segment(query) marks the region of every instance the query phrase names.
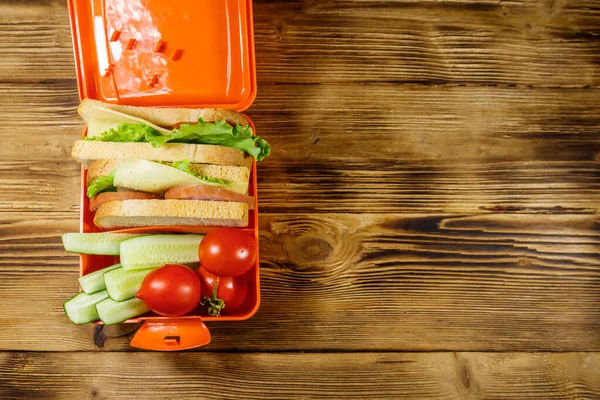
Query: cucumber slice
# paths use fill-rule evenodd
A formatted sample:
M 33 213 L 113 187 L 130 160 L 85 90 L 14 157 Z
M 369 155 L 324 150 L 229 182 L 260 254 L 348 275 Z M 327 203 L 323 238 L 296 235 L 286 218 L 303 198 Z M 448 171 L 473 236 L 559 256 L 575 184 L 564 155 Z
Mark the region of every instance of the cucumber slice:
M 122 302 L 117 302 L 110 298 L 107 298 L 95 305 L 99 317 L 105 325 L 111 325 L 126 321 L 126 320 L 148 312 L 149 310 L 143 301 L 137 298 L 132 298 Z
M 63 245 L 66 251 L 83 254 L 115 255 L 119 255 L 120 243 L 124 240 L 134 238 L 142 235 L 132 234 L 102 233 L 67 233 L 62 236 Z
M 109 297 L 116 301 L 123 301 L 134 297 L 139 290 L 145 277 L 155 269 L 131 270 L 126 270 L 122 268 L 116 268 L 104 274 L 104 280 Z
M 153 235 L 135 238 L 121 242 L 120 259 L 122 265 L 125 270 L 144 269 L 159 267 L 166 264 L 176 263 L 178 264 L 195 263 L 199 263 L 198 251 L 203 235 L 187 234 L 168 234 L 164 235 Z
M 81 292 L 65 302 L 63 306 L 66 315 L 74 324 L 83 324 L 95 321 L 99 319 L 96 307 L 96 304 L 108 298 L 108 293 L 105 291 L 101 291 L 93 294 L 88 294 Z
M 103 275 L 107 272 L 117 268 L 121 267 L 120 263 L 115 265 L 111 266 L 85 275 L 78 278 L 79 283 L 83 291 L 87 294 L 92 294 L 106 289 Z

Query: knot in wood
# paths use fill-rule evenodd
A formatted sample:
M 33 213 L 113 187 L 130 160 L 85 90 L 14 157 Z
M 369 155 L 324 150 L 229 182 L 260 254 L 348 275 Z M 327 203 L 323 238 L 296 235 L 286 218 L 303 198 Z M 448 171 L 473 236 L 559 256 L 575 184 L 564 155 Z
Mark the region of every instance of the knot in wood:
M 326 241 L 320 238 L 307 236 L 304 236 L 284 241 L 284 249 L 290 260 L 297 265 L 299 270 L 313 269 L 305 267 L 312 267 L 316 264 L 319 264 L 329 258 L 333 252 L 332 246 Z

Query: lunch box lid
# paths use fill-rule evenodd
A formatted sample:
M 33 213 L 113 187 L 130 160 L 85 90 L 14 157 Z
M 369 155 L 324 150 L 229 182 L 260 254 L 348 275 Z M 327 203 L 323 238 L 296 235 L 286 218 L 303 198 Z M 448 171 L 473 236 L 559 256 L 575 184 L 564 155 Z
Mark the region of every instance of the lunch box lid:
M 80 99 L 88 98 L 115 103 L 142 106 L 218 107 L 242 111 L 251 105 L 256 95 L 256 80 L 253 35 L 252 0 L 68 0 Z

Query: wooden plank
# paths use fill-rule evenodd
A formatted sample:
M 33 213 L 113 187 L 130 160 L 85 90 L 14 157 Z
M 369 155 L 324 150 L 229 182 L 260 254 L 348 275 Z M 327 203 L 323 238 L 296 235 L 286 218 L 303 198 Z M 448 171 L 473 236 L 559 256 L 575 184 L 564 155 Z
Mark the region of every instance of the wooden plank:
M 473 162 L 512 161 L 597 161 L 600 143 L 597 133 L 600 126 L 600 91 L 588 89 L 554 89 L 376 85 L 356 86 L 326 85 L 264 85 L 255 105 L 248 113 L 256 123 L 258 133 L 272 143 L 273 154 L 264 164 L 275 162 L 306 163 L 344 162 L 348 164 L 373 160 L 398 161 L 426 160 L 438 163 L 442 169 L 447 163 L 458 164 Z M 80 136 L 83 125 L 75 110 L 78 102 L 74 82 L 67 81 L 40 85 L 0 84 L 0 94 L 10 102 L 0 110 L 0 136 L 4 145 L 0 150 L 0 158 L 20 160 L 52 160 L 69 158 L 71 143 Z
M 0 357 L 0 396 L 4 399 L 68 399 L 79 398 L 117 399 L 144 398 L 213 399 L 269 399 L 292 398 L 317 399 L 333 398 L 340 399 L 462 399 L 466 398 L 509 399 L 539 398 L 550 399 L 589 399 L 600 397 L 600 356 L 596 353 L 531 354 L 521 353 L 496 354 L 490 353 L 424 353 L 294 354 L 127 353 L 2 353 Z
M 0 116 L 5 122 L 0 129 L 1 150 L 3 159 L 14 161 L 28 161 L 35 165 L 39 165 L 37 161 L 52 162 L 70 159 L 71 147 L 73 142 L 80 137 L 84 126 L 81 119 L 77 114 L 76 109 L 79 103 L 75 81 L 70 80 L 62 82 L 47 84 L 0 84 L 0 101 L 2 105 Z
M 333 1 L 254 1 L 256 59 L 260 85 L 265 83 L 386 82 L 456 83 L 581 87 L 600 85 L 600 72 L 598 68 L 600 12 L 594 0 L 549 1 L 533 0 L 502 2 L 484 0 L 474 1 Z M 4 33 L 0 48 L 0 82 L 38 82 L 53 79 L 70 79 L 75 76 L 66 2 L 58 1 L 37 1 L 24 3 L 11 2 L 0 6 L 0 28 Z
M 520 214 L 458 215 L 298 215 L 264 214 L 260 222 L 262 304 L 257 314 L 249 320 L 235 323 L 209 323 L 213 340 L 208 350 L 278 351 L 287 350 L 333 350 L 422 351 L 443 350 L 484 351 L 557 350 L 561 351 L 600 350 L 600 311 L 597 300 L 600 293 L 600 239 L 597 217 L 593 215 L 540 215 Z M 92 326 L 75 327 L 62 315 L 62 302 L 77 291 L 77 258 L 62 251 L 59 234 L 76 228 L 75 221 L 51 212 L 43 220 L 1 215 L 0 224 L 0 280 L 4 281 L 0 297 L 0 350 L 18 350 L 55 351 L 104 349 L 125 350 L 131 337 L 109 337 Z
M 412 161 L 396 162 L 378 161 L 348 164 L 336 162 L 317 163 L 309 162 L 297 164 L 266 161 L 259 169 L 260 211 L 268 213 L 362 213 L 366 211 L 378 213 L 485 213 L 494 212 L 559 214 L 563 213 L 596 214 L 600 203 L 600 176 L 596 162 L 519 162 L 447 165 L 424 161 Z M 24 161 L 0 161 L 0 183 L 4 190 L 0 193 L 0 213 L 18 213 L 31 211 L 48 212 L 60 212 L 61 217 L 79 219 L 80 187 L 79 165 L 73 161 L 38 162 Z M 47 219 L 45 215 L 32 214 L 33 218 Z
M 357 97 L 354 89 L 337 85 L 265 85 L 261 99 L 250 113 L 260 134 L 271 142 L 274 154 L 259 165 L 260 208 L 267 212 L 364 212 L 414 213 L 429 212 L 468 213 L 485 211 L 594 213 L 600 203 L 598 163 L 600 152 L 600 98 L 598 90 L 582 89 L 574 90 L 429 86 L 398 87 L 386 85 L 361 86 L 361 96 Z M 73 83 L 61 82 L 41 85 L 0 85 L 0 92 L 13 101 L 0 110 L 2 146 L 0 150 L 0 164 L 0 181 L 6 188 L 0 195 L 0 211 L 25 211 L 33 209 L 55 211 L 77 211 L 79 186 L 78 165 L 69 159 L 71 145 L 79 136 L 83 125 L 74 110 L 78 103 Z
M 436 161 L 442 169 L 446 164 L 493 161 L 569 161 L 597 161 L 600 142 L 597 133 L 600 126 L 600 98 L 596 90 L 585 89 L 575 90 L 404 85 L 370 85 L 352 86 L 330 85 L 263 85 L 260 96 L 248 114 L 255 121 L 258 133 L 273 143 L 274 160 L 313 162 L 337 161 L 351 163 L 369 160 L 425 160 Z
M 600 202 L 600 171 L 596 162 L 544 162 L 524 161 L 472 164 L 448 164 L 424 161 L 368 162 L 357 162 L 350 164 L 343 162 L 320 162 L 310 160 L 300 164 L 287 163 L 277 164 L 267 162 L 259 168 L 260 210 L 271 213 L 282 212 L 317 213 L 362 213 L 366 211 L 382 213 L 476 213 L 480 212 L 543 213 L 597 213 Z
M 597 66 L 600 43 L 595 39 L 600 32 L 600 9 L 590 1 L 515 1 L 507 2 L 485 1 L 316 1 L 306 1 L 297 2 L 271 1 L 256 6 L 256 42 L 258 71 L 263 71 L 262 82 L 308 83 L 323 82 L 393 82 L 511 84 L 542 86 L 597 86 L 600 82 L 600 71 Z
M 37 82 L 56 79 L 75 79 L 75 71 L 68 10 L 66 1 L 45 0 L 41 1 L 28 1 L 24 3 L 12 1 L 0 3 L 0 31 L 3 39 L 0 43 L 0 52 L 4 55 L 0 60 L 0 82 Z
M 77 219 L 78 215 L 80 199 L 80 166 L 74 161 L 37 162 L 25 161 L 5 160 L 0 162 L 0 186 L 3 190 L 0 194 L 0 212 L 18 213 L 25 211 L 55 211 L 64 212 L 72 219 Z

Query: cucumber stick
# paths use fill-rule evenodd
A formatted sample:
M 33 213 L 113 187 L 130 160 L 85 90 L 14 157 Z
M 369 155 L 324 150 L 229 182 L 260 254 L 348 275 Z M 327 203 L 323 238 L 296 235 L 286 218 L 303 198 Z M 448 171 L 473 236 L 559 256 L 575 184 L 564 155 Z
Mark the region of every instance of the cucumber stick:
M 121 264 L 125 270 L 145 269 L 159 267 L 166 264 L 175 263 L 182 264 L 199 262 L 198 249 L 204 235 L 186 234 L 177 235 L 171 234 L 165 235 L 153 235 L 134 238 L 122 241 L 120 248 L 120 258 Z
M 97 312 L 96 305 L 109 297 L 107 291 L 100 291 L 100 292 L 89 294 L 82 292 L 65 302 L 63 306 L 66 315 L 74 324 L 83 324 L 95 321 L 99 319 L 99 316 Z
M 135 234 L 100 233 L 67 233 L 62 236 L 63 245 L 66 251 L 82 254 L 115 255 L 119 255 L 120 247 L 120 243 L 124 240 L 140 236 Z
M 106 289 L 105 283 L 103 275 L 107 272 L 121 267 L 120 263 L 103 269 L 98 270 L 80 277 L 78 280 L 82 290 L 87 294 L 95 293 Z
M 108 298 L 96 304 L 96 309 L 99 317 L 105 325 L 110 325 L 120 323 L 126 321 L 126 320 L 148 312 L 149 310 L 143 301 L 135 297 L 125 301 L 117 302 L 110 298 Z
M 104 280 L 109 297 L 116 301 L 123 301 L 131 298 L 135 296 L 139 290 L 145 277 L 155 269 L 129 270 L 129 271 L 122 268 L 116 268 L 104 274 Z

